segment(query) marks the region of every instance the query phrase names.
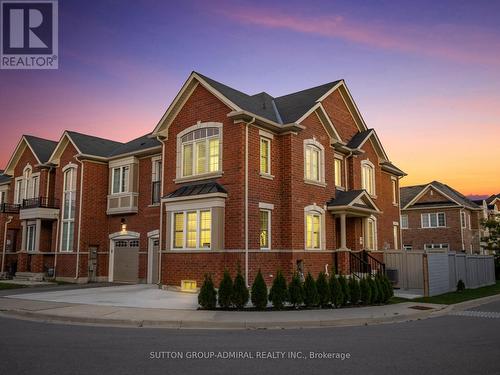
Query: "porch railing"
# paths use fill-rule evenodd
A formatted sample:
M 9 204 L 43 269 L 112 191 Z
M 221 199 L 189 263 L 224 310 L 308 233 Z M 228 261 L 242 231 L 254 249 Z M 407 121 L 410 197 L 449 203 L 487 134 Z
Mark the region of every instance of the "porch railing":
M 369 276 L 369 275 L 374 276 L 380 274 L 385 274 L 385 264 L 381 262 L 371 255 L 365 250 L 357 252 L 350 252 L 349 255 L 350 259 L 349 260 L 350 274 L 356 276 L 354 277 L 363 278 Z
M 0 213 L 10 213 L 15 214 L 19 213 L 20 205 L 18 204 L 2 203 L 0 206 Z
M 40 208 L 47 208 L 58 209 L 60 208 L 59 199 L 54 198 L 50 197 L 38 197 L 34 198 L 24 199 L 22 205 L 21 209 Z

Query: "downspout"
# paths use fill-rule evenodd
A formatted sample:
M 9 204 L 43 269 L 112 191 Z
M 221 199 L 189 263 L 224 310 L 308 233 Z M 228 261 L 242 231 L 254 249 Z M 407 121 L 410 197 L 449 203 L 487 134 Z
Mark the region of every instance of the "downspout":
M 249 228 L 249 215 L 248 210 L 249 192 L 248 182 L 249 178 L 248 157 L 248 142 L 249 126 L 255 122 L 255 118 L 254 116 L 250 122 L 246 123 L 245 132 L 245 277 L 246 285 L 249 286 L 249 248 L 248 244 L 249 242 L 248 238 Z
M 5 259 L 6 249 L 6 243 L 7 235 L 8 225 L 12 222 L 13 218 L 12 216 L 9 216 L 7 221 L 6 221 L 4 229 L 3 248 L 2 258 L 1 271 L 0 273 L 3 274 L 4 270 Z
M 160 195 L 161 195 L 160 200 L 160 217 L 159 240 L 159 247 L 158 252 L 159 250 L 158 263 L 158 281 L 157 283 L 159 287 L 161 286 L 162 268 L 162 249 L 163 241 L 162 243 L 163 233 L 163 204 L 162 200 L 164 188 L 163 184 L 164 179 L 165 157 L 165 145 L 163 140 L 158 139 L 162 144 L 161 178 Z
M 400 181 L 402 177 L 398 177 L 397 181 L 398 183 L 397 189 L 398 193 L 398 198 L 399 218 L 399 226 L 398 224 L 399 232 L 399 239 L 400 241 L 399 246 L 400 250 L 403 250 L 403 237 L 402 235 L 403 229 L 401 226 L 401 218 L 402 214 L 401 209 L 402 209 L 401 205 L 400 190 Z
M 345 191 L 348 191 L 348 165 L 347 160 L 353 155 L 352 150 L 344 159 L 344 169 L 345 187 Z
M 78 280 L 79 274 L 79 263 L 80 249 L 81 227 L 82 211 L 83 191 L 83 182 L 84 168 L 84 164 L 76 155 L 76 160 L 80 163 L 81 167 L 80 184 L 79 210 L 78 232 L 77 241 L 77 257 L 76 261 L 75 280 Z
M 57 260 L 58 251 L 60 243 L 59 238 L 59 234 L 60 220 L 58 216 L 57 219 L 56 235 L 55 246 L 54 265 L 54 270 L 53 275 L 54 281 L 56 278 Z

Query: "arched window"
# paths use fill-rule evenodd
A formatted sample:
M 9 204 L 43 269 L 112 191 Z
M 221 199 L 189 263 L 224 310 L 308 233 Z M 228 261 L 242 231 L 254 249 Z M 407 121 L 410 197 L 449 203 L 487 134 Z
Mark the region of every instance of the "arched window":
M 64 171 L 63 200 L 63 215 L 62 220 L 61 243 L 60 247 L 62 252 L 69 252 L 73 251 L 74 241 L 75 212 L 76 192 L 76 168 L 70 167 Z
M 324 148 L 319 142 L 314 139 L 309 139 L 304 141 L 304 178 L 306 182 L 320 183 L 324 183 Z
M 368 160 L 364 160 L 361 162 L 361 166 L 362 188 L 364 189 L 372 196 L 376 194 L 375 187 L 375 169 L 373 164 Z
M 315 250 L 322 249 L 324 241 L 324 210 L 320 207 L 315 205 L 311 205 L 304 208 L 305 218 L 305 249 Z
M 374 217 L 370 217 L 365 219 L 365 229 L 364 227 L 365 233 L 365 249 L 368 250 L 377 250 L 377 227 L 376 220 Z
M 196 125 L 196 129 L 180 135 L 180 140 L 179 145 L 181 150 L 180 177 L 190 177 L 218 172 L 221 170 L 221 158 L 220 145 L 221 131 L 220 127 L 206 125 Z

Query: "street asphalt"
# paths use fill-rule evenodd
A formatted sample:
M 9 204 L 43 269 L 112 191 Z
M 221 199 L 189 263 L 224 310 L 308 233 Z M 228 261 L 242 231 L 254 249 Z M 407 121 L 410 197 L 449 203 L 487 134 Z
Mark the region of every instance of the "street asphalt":
M 500 318 L 476 316 L 445 316 L 410 322 L 368 326 L 290 330 L 249 330 L 245 331 L 219 330 L 177 330 L 134 328 L 120 328 L 74 325 L 52 324 L 5 318 L 0 318 L 0 374 L 165 374 L 385 374 L 482 374 L 500 374 Z M 500 313 L 500 305 L 499 300 L 470 309 L 474 311 Z M 231 356 L 248 357 L 233 359 L 221 358 L 187 359 L 194 356 Z

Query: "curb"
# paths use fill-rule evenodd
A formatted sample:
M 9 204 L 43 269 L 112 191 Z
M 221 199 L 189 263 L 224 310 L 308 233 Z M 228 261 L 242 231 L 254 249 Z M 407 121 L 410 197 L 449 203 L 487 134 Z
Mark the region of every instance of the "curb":
M 455 304 L 450 305 L 440 310 L 434 312 L 434 316 L 440 316 L 445 315 L 453 311 L 461 311 L 479 306 L 488 303 L 493 302 L 500 301 L 500 294 L 495 294 L 497 295 L 493 295 L 462 302 Z

